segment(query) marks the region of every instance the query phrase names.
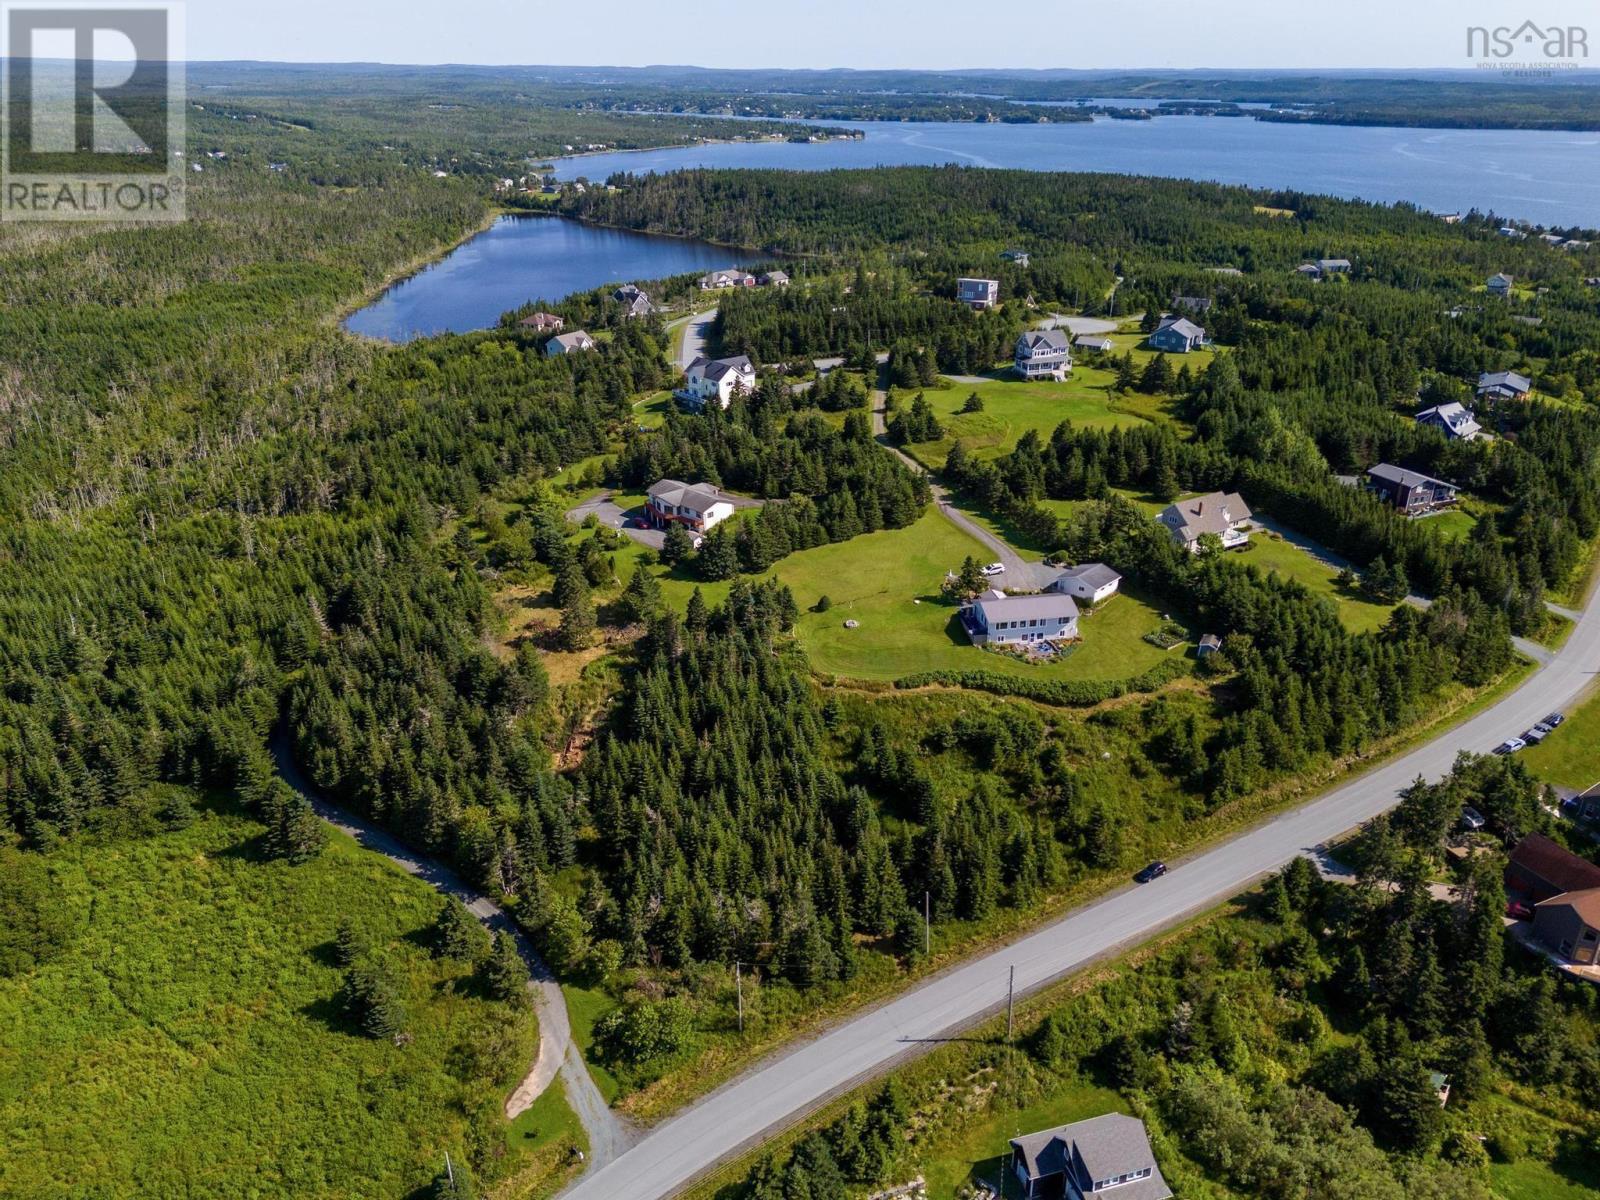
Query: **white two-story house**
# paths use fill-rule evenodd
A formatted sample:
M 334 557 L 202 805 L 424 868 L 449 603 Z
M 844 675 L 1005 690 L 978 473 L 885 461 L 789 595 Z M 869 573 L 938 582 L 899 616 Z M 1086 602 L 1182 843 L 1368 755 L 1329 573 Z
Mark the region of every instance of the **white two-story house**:
M 680 524 L 695 534 L 703 534 L 733 515 L 736 508 L 719 489 L 709 484 L 688 484 L 664 478 L 648 490 L 646 512 L 651 525 L 658 529 L 664 529 L 673 524 Z
M 1071 596 L 1062 593 L 1010 596 L 996 590 L 981 595 L 962 614 L 970 640 L 977 646 L 1074 640 L 1078 635 L 1077 625 L 1079 610 Z
M 1238 493 L 1218 492 L 1172 504 L 1157 517 L 1178 544 L 1191 552 L 1199 551 L 1201 536 L 1213 534 L 1220 538 L 1223 549 L 1232 549 L 1242 546 L 1249 541 L 1248 525 L 1253 513 Z
M 740 392 L 748 394 L 754 390 L 756 379 L 755 369 L 747 355 L 713 360 L 703 356 L 695 358 L 687 368 L 685 386 L 676 393 L 677 398 L 688 408 L 698 411 L 714 401 L 722 410 L 728 407 L 734 395 Z

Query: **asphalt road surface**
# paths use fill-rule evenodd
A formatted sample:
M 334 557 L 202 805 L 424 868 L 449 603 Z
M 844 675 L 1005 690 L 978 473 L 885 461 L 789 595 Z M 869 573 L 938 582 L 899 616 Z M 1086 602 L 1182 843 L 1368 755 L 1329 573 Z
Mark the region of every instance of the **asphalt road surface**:
M 1459 751 L 1487 752 L 1556 709 L 1570 708 L 1600 674 L 1600 607 L 1592 597 L 1565 647 L 1512 694 L 1432 741 L 1293 811 L 1178 863 L 1165 877 L 1143 887 L 1129 886 L 996 951 L 958 965 L 905 993 L 761 1064 L 664 1123 L 611 1163 L 590 1172 L 565 1193 L 572 1200 L 663 1200 L 717 1163 L 750 1146 L 845 1090 L 969 1027 L 1005 1004 L 1008 969 L 1015 967 L 1018 992 L 1036 990 L 1094 960 L 1141 942 L 1239 893 L 1258 879 L 1397 804 L 1399 791 L 1420 776 L 1436 780 L 1447 773 Z

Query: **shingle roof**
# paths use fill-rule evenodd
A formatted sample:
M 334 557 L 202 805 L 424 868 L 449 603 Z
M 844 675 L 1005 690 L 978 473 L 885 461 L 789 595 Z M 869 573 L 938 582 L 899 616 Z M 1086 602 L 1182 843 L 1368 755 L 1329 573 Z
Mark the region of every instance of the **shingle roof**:
M 1380 463 L 1369 469 L 1367 475 L 1392 482 L 1404 487 L 1414 487 L 1425 482 L 1454 489 L 1455 485 L 1411 470 L 1385 463 Z
M 1510 854 L 1510 864 L 1536 876 L 1562 892 L 1578 892 L 1600 888 L 1600 867 L 1574 855 L 1549 838 L 1537 833 L 1524 837 Z
M 1191 539 L 1207 533 L 1224 534 L 1235 524 L 1250 519 L 1252 512 L 1239 494 L 1218 492 L 1172 504 L 1161 515 L 1163 523 L 1186 534 Z
M 1066 569 L 1058 576 L 1057 583 L 1070 581 L 1080 582 L 1085 586 L 1097 591 L 1106 585 L 1120 582 L 1121 576 L 1103 563 L 1088 563 Z
M 594 344 L 591 336 L 585 330 L 576 330 L 569 333 L 556 335 L 551 341 L 568 350 L 585 348 Z
M 1158 328 L 1157 332 L 1170 330 L 1190 339 L 1204 339 L 1205 331 L 1186 318 L 1168 316 L 1162 319 Z
M 701 355 L 690 363 L 687 371 L 692 372 L 698 369 L 702 370 L 704 377 L 714 382 L 719 381 L 730 372 L 746 375 L 753 374 L 755 369 L 748 356 L 742 355 L 713 360 Z
M 1048 352 L 1065 352 L 1068 348 L 1067 338 L 1057 330 L 1036 330 L 1023 333 L 1019 339 L 1019 348 L 1025 347 L 1030 353 L 1044 350 Z
M 1478 382 L 1478 391 L 1499 387 L 1503 387 L 1520 392 L 1527 392 L 1532 390 L 1532 382 L 1530 378 L 1520 373 L 1511 371 L 1493 372 L 1485 372 L 1480 375 Z
M 1150 1178 L 1120 1185 L 1115 1195 L 1133 1200 L 1154 1200 L 1172 1195 L 1157 1167 L 1143 1122 L 1125 1114 L 1113 1113 L 1013 1139 L 1011 1143 L 1031 1177 L 1036 1179 L 1072 1169 L 1081 1184 L 1092 1187 L 1094 1181 L 1111 1179 L 1144 1170 L 1153 1172 Z
M 1571 907 L 1585 923 L 1592 927 L 1600 928 L 1600 886 L 1576 891 L 1569 891 L 1541 902 L 1534 907 L 1543 908 Z
M 1060 618 L 1070 620 L 1079 616 L 1079 609 L 1072 597 L 1062 594 L 1047 593 L 1037 595 L 1003 596 L 998 598 L 982 597 L 975 603 L 983 611 L 986 621 L 1046 619 Z
M 676 507 L 688 507 L 703 514 L 714 504 L 728 500 L 713 484 L 689 484 L 669 479 L 663 479 L 650 488 L 646 495 L 664 504 Z
M 1453 402 L 1429 408 L 1418 413 L 1417 418 L 1418 422 L 1429 422 L 1429 418 L 1435 418 L 1457 436 L 1465 437 L 1482 429 L 1472 412 L 1459 403 Z
M 1084 348 L 1103 349 L 1112 348 L 1114 344 L 1111 338 L 1104 335 L 1083 334 L 1075 338 L 1073 344 Z

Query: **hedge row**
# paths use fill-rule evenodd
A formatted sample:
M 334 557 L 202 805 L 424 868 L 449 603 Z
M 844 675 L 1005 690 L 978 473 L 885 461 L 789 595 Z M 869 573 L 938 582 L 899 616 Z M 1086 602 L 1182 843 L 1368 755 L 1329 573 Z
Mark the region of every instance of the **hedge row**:
M 1035 680 L 1001 675 L 985 671 L 936 671 L 920 673 L 899 679 L 894 686 L 899 689 L 910 689 L 935 685 L 946 685 L 1028 699 L 1058 706 L 1090 706 L 1131 693 L 1155 691 L 1190 672 L 1191 665 L 1186 658 L 1168 659 L 1139 675 L 1124 680 Z

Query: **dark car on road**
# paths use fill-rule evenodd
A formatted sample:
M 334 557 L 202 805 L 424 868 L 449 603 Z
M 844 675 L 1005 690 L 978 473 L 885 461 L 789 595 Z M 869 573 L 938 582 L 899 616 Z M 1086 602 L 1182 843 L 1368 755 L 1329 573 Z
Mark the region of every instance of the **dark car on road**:
M 1541 723 L 1552 730 L 1561 725 L 1566 719 L 1564 714 L 1560 712 L 1554 712 L 1546 717 Z
M 1169 871 L 1164 862 L 1156 861 L 1146 866 L 1135 875 L 1135 881 L 1142 884 L 1150 882 L 1163 876 Z

